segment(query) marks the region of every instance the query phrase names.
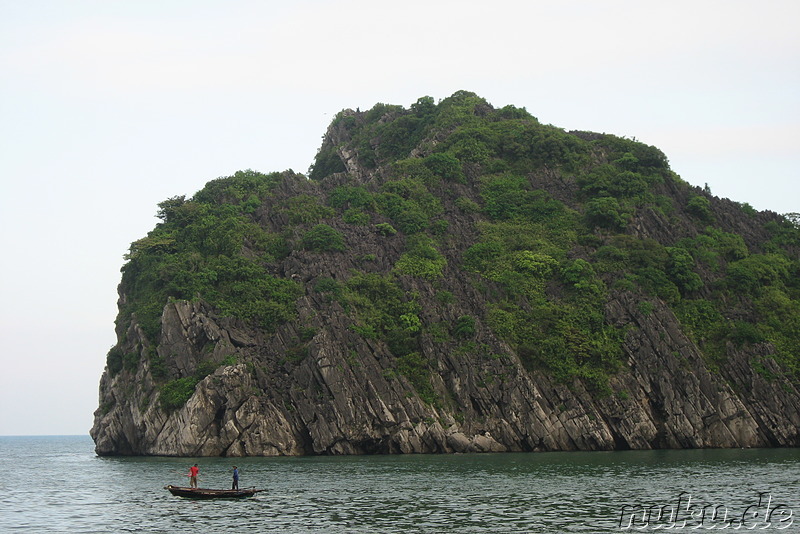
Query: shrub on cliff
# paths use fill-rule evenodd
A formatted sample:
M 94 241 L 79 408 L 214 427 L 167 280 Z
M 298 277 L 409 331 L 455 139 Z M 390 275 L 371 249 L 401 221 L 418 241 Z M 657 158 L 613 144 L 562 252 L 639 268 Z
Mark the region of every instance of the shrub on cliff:
M 316 252 L 343 251 L 346 249 L 343 235 L 338 231 L 326 224 L 318 224 L 311 229 L 304 233 L 301 242 L 304 249 Z

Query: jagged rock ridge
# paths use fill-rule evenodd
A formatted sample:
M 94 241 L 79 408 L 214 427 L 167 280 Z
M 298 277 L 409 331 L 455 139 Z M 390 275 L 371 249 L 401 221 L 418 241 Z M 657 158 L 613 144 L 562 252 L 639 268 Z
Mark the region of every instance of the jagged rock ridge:
M 171 298 L 158 302 L 158 323 L 146 320 L 144 307 L 134 308 L 149 268 L 144 260 L 180 256 L 185 222 L 170 219 L 198 211 L 202 195 L 165 205 L 162 230 L 133 245 L 121 288 L 118 339 L 100 383 L 100 403 L 91 432 L 98 454 L 207 456 L 527 451 L 800 446 L 800 396 L 789 359 L 764 337 L 706 339 L 685 308 L 732 298 L 720 292 L 736 261 L 775 252 L 775 224 L 785 228 L 788 221 L 772 212 L 751 213 L 740 205 L 691 187 L 673 174 L 658 150 L 628 141 L 620 152 L 610 136 L 545 127 L 524 111 L 509 106 L 498 111 L 473 94 L 461 92 L 438 104 L 423 98 L 409 109 L 379 105 L 367 112 L 342 111 L 329 128 L 309 179 L 291 172 L 246 177 L 268 185 L 256 197 L 224 192 L 214 202 L 249 206 L 242 217 L 265 232 L 262 238 L 246 229 L 236 252 L 208 248 L 214 230 L 206 228 L 198 257 L 241 255 L 264 269 L 259 276 L 291 285 L 291 302 L 278 310 L 242 311 L 243 290 L 233 290 L 235 305 L 223 299 L 223 267 L 215 266 L 212 291 L 176 289 L 178 276 L 161 269 L 155 285 Z M 717 321 L 758 325 L 758 295 L 731 302 Z M 740 235 L 728 258 L 701 259 L 703 238 Z M 636 253 L 655 248 L 670 281 L 653 283 L 653 269 Z M 797 269 L 797 241 L 782 244 L 784 269 Z M 598 316 L 582 331 L 581 303 L 601 303 Z M 604 258 L 622 251 L 636 267 L 607 268 Z M 545 346 L 562 347 L 568 365 L 554 361 Z M 688 271 L 675 266 L 690 248 L 695 259 Z M 587 265 L 595 269 L 570 286 L 570 274 Z M 179 402 L 166 402 L 182 386 L 190 389 Z M 512 244 L 511 224 L 518 224 L 521 246 Z M 549 232 L 541 229 L 557 219 L 569 222 Z M 397 304 L 390 311 L 378 296 L 387 295 Z M 796 300 L 798 288 L 786 286 L 784 295 Z M 533 246 L 526 232 L 542 232 Z M 536 333 L 523 335 L 529 321 Z

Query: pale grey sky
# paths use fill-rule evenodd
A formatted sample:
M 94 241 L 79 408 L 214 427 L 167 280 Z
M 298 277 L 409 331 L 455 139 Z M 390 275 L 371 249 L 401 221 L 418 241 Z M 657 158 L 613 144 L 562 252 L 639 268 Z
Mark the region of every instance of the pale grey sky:
M 425 94 L 440 100 L 461 89 L 474 91 L 498 107 L 508 104 L 524 107 L 546 124 L 634 137 L 664 150 L 676 172 L 694 186 L 708 184 L 714 194 L 781 213 L 800 211 L 800 106 L 800 4 L 796 0 L 726 1 L 573 0 L 405 1 L 346 0 L 214 1 L 0 0 L 0 366 L 0 434 L 85 434 L 90 427 L 106 353 L 115 342 L 116 290 L 126 248 L 154 226 L 157 203 L 173 195 L 192 195 L 209 180 L 243 169 L 307 171 L 330 119 L 342 108 L 368 109 L 378 102 L 409 105 Z

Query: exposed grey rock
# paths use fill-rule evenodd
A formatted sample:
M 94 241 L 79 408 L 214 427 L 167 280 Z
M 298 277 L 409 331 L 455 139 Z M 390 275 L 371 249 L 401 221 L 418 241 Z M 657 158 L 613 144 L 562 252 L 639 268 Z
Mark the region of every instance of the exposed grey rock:
M 326 307 L 311 297 L 305 299 L 307 310 L 326 309 L 315 316 L 317 334 L 309 343 L 308 354 L 301 362 L 287 362 L 281 357 L 295 338 L 292 325 L 285 325 L 264 345 L 254 343 L 260 334 L 240 324 L 222 320 L 201 303 L 175 302 L 164 307 L 162 344 L 158 347 L 174 377 L 193 371 L 204 353 L 219 361 L 234 355 L 243 363 L 221 367 L 201 381 L 185 406 L 167 414 L 159 407 L 159 389 L 153 383 L 146 357 L 135 374 L 124 371 L 112 378 L 106 372 L 101 382 L 101 405 L 112 408 L 96 411 L 92 433 L 99 454 L 207 456 L 588 450 L 671 448 L 797 446 L 800 398 L 790 382 L 780 379 L 766 380 L 748 365 L 746 355 L 735 352 L 725 374 L 710 372 L 694 345 L 674 327 L 677 322 L 666 306 L 658 307 L 643 321 L 632 298 L 620 295 L 608 308 L 613 320 L 632 324 L 625 345 L 630 367 L 613 378 L 612 388 L 625 394 L 595 398 L 577 381 L 569 387 L 555 383 L 546 375 L 525 370 L 512 355 L 496 359 L 448 352 L 431 345 L 429 356 L 438 362 L 437 389 L 450 404 L 434 407 L 420 400 L 408 380 L 392 371 L 391 358 L 379 343 L 356 336 L 347 327 L 351 320 L 335 302 Z M 127 344 L 148 347 L 145 338 L 134 328 L 127 333 Z M 736 392 L 728 382 L 741 385 Z

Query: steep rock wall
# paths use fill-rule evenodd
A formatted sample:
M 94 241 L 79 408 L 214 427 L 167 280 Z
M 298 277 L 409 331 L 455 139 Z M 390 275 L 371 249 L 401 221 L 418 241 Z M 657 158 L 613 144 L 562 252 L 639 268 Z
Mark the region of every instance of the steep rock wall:
M 625 394 L 596 399 L 577 381 L 569 386 L 552 382 L 545 374 L 526 370 L 515 357 L 486 354 L 458 354 L 443 347 L 425 355 L 436 362 L 434 387 L 444 402 L 435 407 L 422 401 L 406 378 L 396 373 L 384 347 L 355 335 L 348 328 L 352 322 L 338 304 L 306 296 L 302 313 L 313 314 L 318 333 L 308 343 L 308 355 L 296 362 L 285 359 L 299 336 L 291 324 L 283 327 L 265 344 L 259 332 L 215 315 L 201 303 L 175 302 L 164 307 L 163 342 L 158 348 L 170 368 L 190 373 L 202 358 L 223 359 L 231 355 L 252 363 L 223 366 L 202 380 L 185 406 L 166 415 L 158 406 L 159 391 L 152 384 L 147 363 L 132 376 L 124 371 L 111 380 L 105 375 L 101 387 L 102 408 L 98 410 L 92 432 L 99 454 L 126 454 L 207 456 L 587 450 L 719 447 L 797 446 L 800 442 L 800 395 L 787 380 L 763 378 L 739 355 L 727 375 L 711 372 L 692 343 L 683 335 L 670 311 L 664 306 L 643 317 L 630 297 L 613 300 L 608 313 L 614 320 L 631 326 L 624 346 L 630 368 L 613 379 L 613 387 Z M 127 333 L 132 346 L 147 346 L 135 330 Z

